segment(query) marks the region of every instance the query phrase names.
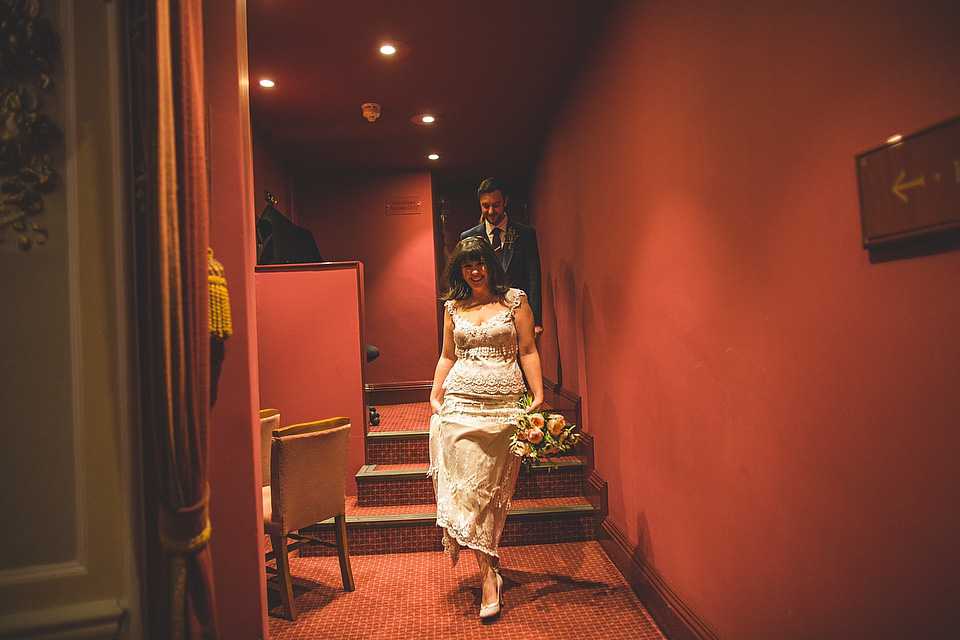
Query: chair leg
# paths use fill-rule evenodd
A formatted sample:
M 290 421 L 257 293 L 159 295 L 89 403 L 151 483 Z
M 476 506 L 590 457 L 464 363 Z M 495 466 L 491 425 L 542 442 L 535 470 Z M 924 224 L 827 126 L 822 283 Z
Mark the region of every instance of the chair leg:
M 355 585 L 348 550 L 346 530 L 345 515 L 342 514 L 335 517 L 335 534 L 343 584 L 345 591 L 351 592 L 355 590 Z
M 277 536 L 271 535 L 271 542 L 275 553 L 280 584 L 280 593 L 285 615 L 289 620 L 293 621 L 297 619 L 297 614 L 294 601 L 286 536 L 282 535 Z

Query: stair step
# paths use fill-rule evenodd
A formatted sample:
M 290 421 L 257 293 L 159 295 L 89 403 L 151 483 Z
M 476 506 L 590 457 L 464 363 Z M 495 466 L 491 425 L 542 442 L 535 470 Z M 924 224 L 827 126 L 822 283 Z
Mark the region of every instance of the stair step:
M 431 411 L 429 402 L 418 402 L 414 403 L 405 403 L 390 405 L 377 405 L 376 409 L 380 415 L 380 425 L 371 425 L 368 433 L 402 431 L 413 431 L 428 430 Z
M 357 505 L 364 507 L 429 503 L 435 500 L 432 478 L 427 475 L 428 465 L 424 463 L 404 464 L 376 464 L 364 465 L 356 475 L 358 492 Z M 584 479 L 583 464 L 579 459 L 569 456 L 559 456 L 553 459 L 554 464 L 546 463 L 535 464 L 529 474 L 522 472 L 518 478 L 513 499 L 539 499 L 582 495 L 584 490 Z
M 348 544 L 351 555 L 355 555 L 442 550 L 441 534 L 436 525 L 436 504 L 427 503 L 385 507 L 359 507 L 353 498 L 348 497 L 346 520 Z M 596 539 L 596 517 L 594 507 L 582 496 L 533 500 L 515 499 L 508 514 L 500 546 L 562 542 L 590 540 Z M 333 542 L 333 518 L 301 530 L 308 537 Z M 334 555 L 335 550 L 318 544 L 301 547 L 300 554 L 306 556 Z
M 430 408 L 427 402 L 376 405 L 381 417 L 379 425 L 371 426 L 366 436 L 366 463 L 356 475 L 358 495 L 347 498 L 346 520 L 348 543 L 352 555 L 442 550 L 441 534 L 437 526 L 432 477 L 428 477 Z M 501 540 L 500 546 L 596 540 L 598 511 L 584 494 L 586 467 L 578 457 L 571 455 L 551 459 L 553 463 L 535 464 L 530 473 L 520 473 Z M 328 520 L 301 531 L 308 536 L 329 542 L 333 542 L 333 520 Z M 335 550 L 319 544 L 301 547 L 301 555 L 332 555 Z M 577 456 L 587 453 L 578 447 Z
M 429 430 L 395 430 L 393 431 L 369 431 L 366 437 L 367 445 L 367 462 L 374 465 L 381 464 L 394 464 L 408 462 L 412 463 L 419 462 L 427 463 L 429 459 Z

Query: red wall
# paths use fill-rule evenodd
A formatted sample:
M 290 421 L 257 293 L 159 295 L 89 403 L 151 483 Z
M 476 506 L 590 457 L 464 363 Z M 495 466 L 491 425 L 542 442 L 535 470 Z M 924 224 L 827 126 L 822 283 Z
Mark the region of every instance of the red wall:
M 254 128 L 252 134 L 252 146 L 254 177 L 253 208 L 258 217 L 266 205 L 264 191 L 269 191 L 277 201 L 275 207 L 282 213 L 295 222 L 297 221 L 291 189 L 291 181 L 286 172 L 284 163 L 280 160 L 271 144 Z M 254 86 L 255 90 L 265 91 L 265 89 Z
M 583 395 L 586 427 L 596 438 L 597 471 L 610 483 L 610 518 L 696 611 L 725 638 L 944 638 L 959 629 L 960 488 L 960 251 L 872 264 L 862 247 L 854 157 L 897 133 L 907 134 L 960 114 L 960 3 L 953 1 L 838 0 L 830 3 L 731 2 L 629 2 L 573 91 L 542 158 L 532 197 L 532 221 L 540 235 L 547 303 L 556 309 L 541 344 L 547 376 L 555 377 L 560 358 L 565 384 Z
M 372 173 L 330 176 L 299 176 L 295 182 L 295 193 L 299 224 L 312 230 L 325 260 L 336 261 L 358 260 L 364 264 L 366 314 L 364 332 L 366 342 L 380 348 L 381 356 L 366 366 L 366 383 L 379 383 L 432 380 L 438 356 L 437 293 L 434 251 L 433 198 L 429 171 L 398 173 Z M 419 195 L 421 204 L 419 214 L 387 215 L 385 206 L 390 199 Z
M 249 109 L 247 105 L 245 34 L 245 2 L 204 2 L 205 76 L 209 114 L 212 219 L 210 241 L 216 257 L 224 266 L 229 291 L 234 334 L 227 339 L 217 401 L 213 409 L 208 451 L 208 473 L 211 490 L 210 505 L 214 583 L 220 638 L 244 639 L 268 638 L 262 516 L 260 493 L 259 404 L 254 283 L 255 243 L 251 209 L 253 176 L 250 161 Z

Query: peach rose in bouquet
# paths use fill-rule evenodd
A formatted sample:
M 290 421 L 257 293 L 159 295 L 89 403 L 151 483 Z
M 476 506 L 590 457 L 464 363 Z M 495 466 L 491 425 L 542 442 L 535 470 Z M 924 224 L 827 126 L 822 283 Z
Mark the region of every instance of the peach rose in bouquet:
M 559 436 L 565 428 L 565 420 L 562 415 L 556 414 L 551 414 L 548 419 L 547 423 L 547 427 L 552 436 Z
M 579 433 L 575 432 L 576 425 L 567 423 L 561 414 L 551 414 L 539 409 L 530 409 L 531 398 L 525 395 L 521 402 L 521 408 L 525 410 L 517 416 L 515 432 L 511 435 L 510 444 L 511 452 L 520 457 L 523 471 L 530 472 L 534 462 L 549 462 L 556 466 L 549 458 L 572 448 L 579 438 Z

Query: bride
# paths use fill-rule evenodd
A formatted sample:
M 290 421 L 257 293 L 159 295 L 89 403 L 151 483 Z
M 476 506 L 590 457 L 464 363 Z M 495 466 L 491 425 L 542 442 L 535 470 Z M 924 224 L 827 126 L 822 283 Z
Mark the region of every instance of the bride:
M 444 337 L 431 391 L 430 465 L 437 501 L 437 523 L 443 530 L 443 547 L 456 565 L 461 546 L 475 550 L 482 590 L 480 617 L 487 620 L 500 614 L 503 582 L 498 570 L 498 546 L 519 469 L 519 458 L 509 451 L 509 441 L 516 428 L 516 419 L 522 411 L 519 400 L 528 390 L 533 399 L 530 408 L 538 408 L 543 400 L 541 365 L 535 343 L 533 314 L 523 291 L 509 287 L 507 277 L 491 245 L 482 237 L 468 237 L 458 243 L 444 271 L 445 292 Z

